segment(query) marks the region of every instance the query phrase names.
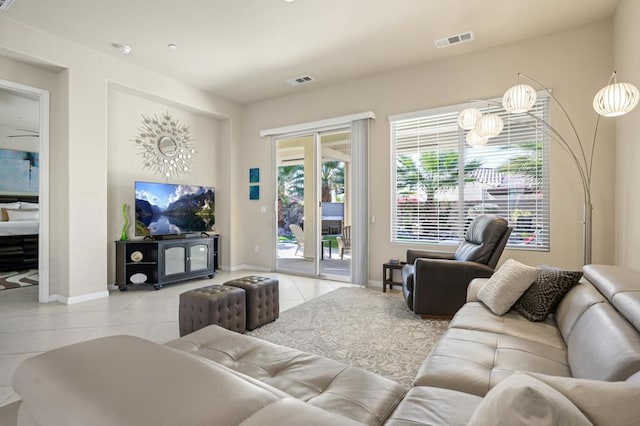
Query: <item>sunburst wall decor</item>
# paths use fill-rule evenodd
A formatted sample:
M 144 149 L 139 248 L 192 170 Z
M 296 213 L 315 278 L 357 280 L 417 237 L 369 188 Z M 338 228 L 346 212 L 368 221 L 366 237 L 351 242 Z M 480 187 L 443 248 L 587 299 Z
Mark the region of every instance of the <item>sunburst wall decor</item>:
M 142 125 L 138 128 L 139 134 L 133 139 L 140 148 L 143 159 L 143 168 L 148 168 L 156 173 L 164 176 L 167 180 L 171 177 L 190 173 L 191 165 L 196 152 L 191 139 L 189 127 L 172 118 L 168 112 L 158 116 L 149 117 L 142 115 Z

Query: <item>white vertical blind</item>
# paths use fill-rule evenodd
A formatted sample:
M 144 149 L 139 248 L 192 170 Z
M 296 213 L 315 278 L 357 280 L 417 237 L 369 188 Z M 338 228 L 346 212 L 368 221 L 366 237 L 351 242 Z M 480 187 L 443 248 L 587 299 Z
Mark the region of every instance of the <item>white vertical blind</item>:
M 352 179 L 355 184 L 351 187 L 355 189 L 351 194 L 353 207 L 352 212 L 352 283 L 362 285 L 368 285 L 368 274 L 369 270 L 368 263 L 369 255 L 368 232 L 368 137 L 369 118 L 352 121 L 351 129 L 352 151 Z
M 514 230 L 508 243 L 510 247 L 519 247 L 536 250 L 549 250 L 549 185 L 548 138 L 541 123 L 534 116 L 548 122 L 548 97 L 541 96 L 529 114 L 509 114 L 491 101 L 472 105 L 485 113 L 499 114 L 505 122 L 505 128 L 498 137 L 491 138 L 486 146 L 472 147 L 465 144 L 465 133 L 457 124 L 458 113 L 470 105 L 464 104 L 390 117 L 392 146 L 391 161 L 392 179 L 391 242 L 457 245 L 462 237 L 469 222 L 478 214 L 487 213 L 497 214 L 507 219 Z

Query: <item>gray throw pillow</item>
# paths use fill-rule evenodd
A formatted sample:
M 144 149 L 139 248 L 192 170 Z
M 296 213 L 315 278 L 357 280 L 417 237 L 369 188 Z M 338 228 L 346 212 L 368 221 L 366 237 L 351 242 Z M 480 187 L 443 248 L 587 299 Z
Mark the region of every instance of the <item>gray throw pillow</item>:
M 514 304 L 513 309 L 520 313 L 526 318 L 531 321 L 544 321 L 549 314 L 553 312 L 561 300 L 572 287 L 577 284 L 582 276 L 582 271 L 570 271 L 555 269 L 549 269 L 541 268 L 540 272 L 536 280 Z

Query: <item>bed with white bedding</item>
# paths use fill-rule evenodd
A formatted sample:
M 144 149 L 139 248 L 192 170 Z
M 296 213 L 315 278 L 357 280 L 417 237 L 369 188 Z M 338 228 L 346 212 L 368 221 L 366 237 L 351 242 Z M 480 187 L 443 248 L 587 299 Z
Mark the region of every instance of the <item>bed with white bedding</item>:
M 0 232 L 0 270 L 18 270 L 38 268 L 39 227 L 39 205 L 37 196 L 5 195 L 0 195 Z
M 8 236 L 31 235 L 37 235 L 39 232 L 39 221 L 35 220 L 26 220 L 24 221 L 0 221 L 0 236 Z

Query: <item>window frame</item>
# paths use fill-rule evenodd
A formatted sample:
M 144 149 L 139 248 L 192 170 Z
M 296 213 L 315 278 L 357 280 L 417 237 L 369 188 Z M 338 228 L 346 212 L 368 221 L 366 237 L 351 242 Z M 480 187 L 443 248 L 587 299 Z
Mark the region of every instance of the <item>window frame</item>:
M 438 117 L 442 117 L 443 126 L 448 128 L 448 139 L 454 132 L 450 129 L 452 121 L 457 123 L 457 115 L 463 108 L 474 107 L 486 112 L 496 113 L 503 118 L 504 128 L 500 136 L 489 140 L 488 147 L 494 142 L 494 150 L 504 149 L 502 158 L 509 164 L 516 158 L 518 150 L 526 149 L 530 151 L 527 155 L 533 155 L 541 172 L 532 176 L 525 176 L 536 183 L 529 186 L 529 196 L 532 200 L 521 200 L 512 191 L 513 187 L 506 187 L 506 192 L 500 200 L 506 203 L 506 208 L 497 213 L 506 218 L 512 227 L 517 228 L 515 219 L 518 203 L 531 203 L 534 207 L 535 230 L 533 234 L 533 244 L 521 237 L 525 233 L 513 233 L 507 245 L 508 249 L 549 252 L 551 243 L 550 234 L 550 149 L 551 139 L 548 133 L 548 128 L 550 109 L 549 94 L 545 92 L 538 92 L 538 99 L 531 114 L 510 114 L 503 109 L 500 98 L 456 104 L 389 116 L 390 132 L 390 196 L 391 200 L 390 243 L 445 247 L 456 247 L 463 238 L 468 223 L 467 219 L 470 199 L 465 200 L 463 188 L 470 177 L 464 171 L 469 149 L 477 150 L 482 148 L 473 148 L 466 146 L 465 137 L 467 132 L 457 126 L 457 185 L 456 192 L 459 198 L 450 204 L 458 204 L 447 213 L 447 222 L 454 218 L 457 210 L 457 221 L 449 232 L 450 236 L 446 238 L 441 237 L 439 231 L 443 217 L 438 209 L 435 213 L 421 213 L 418 206 L 417 213 L 409 213 L 406 217 L 405 224 L 412 219 L 437 220 L 436 239 L 423 237 L 422 231 L 418 231 L 418 236 L 412 238 L 399 236 L 403 229 L 400 221 L 404 217 L 398 213 L 401 194 L 398 190 L 399 142 L 405 145 L 402 149 L 407 149 L 409 137 L 398 137 L 398 123 L 409 123 L 413 121 L 418 133 L 415 144 L 416 156 L 429 150 L 420 147 L 420 120 L 438 122 Z M 440 124 L 436 124 L 425 133 L 437 134 L 436 141 L 439 137 L 438 128 Z M 513 177 L 522 176 L 523 172 L 517 173 L 502 172 L 503 176 Z M 518 149 L 518 143 L 524 143 L 533 136 L 532 141 Z M 432 152 L 439 152 L 440 146 L 437 141 Z M 414 191 L 419 205 L 418 190 Z M 432 204 L 439 208 L 441 201 Z M 427 226 L 427 232 L 432 232 L 433 228 Z M 489 188 L 489 184 L 484 184 L 483 190 Z M 488 155 L 481 164 L 487 163 Z M 424 199 L 425 205 L 428 198 L 428 193 Z

